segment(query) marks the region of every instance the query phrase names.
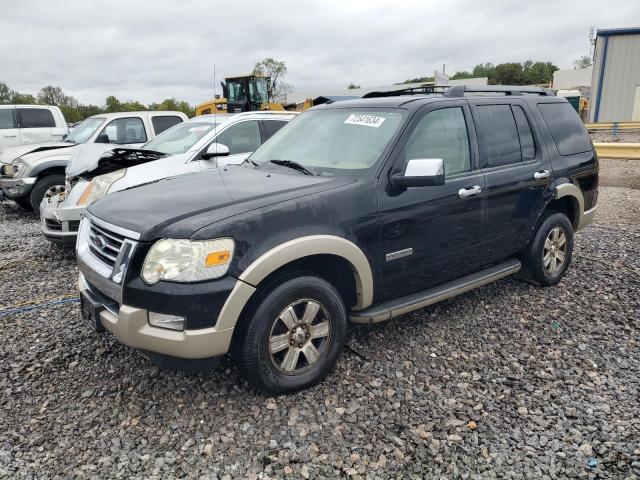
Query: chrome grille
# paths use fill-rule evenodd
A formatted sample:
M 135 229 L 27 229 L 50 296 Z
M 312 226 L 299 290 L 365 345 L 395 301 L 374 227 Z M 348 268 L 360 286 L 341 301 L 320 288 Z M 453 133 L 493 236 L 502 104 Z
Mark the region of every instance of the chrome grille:
M 126 237 L 102 227 L 91 221 L 89 227 L 88 240 L 88 244 L 90 252 L 108 266 L 112 268 L 114 267 L 119 254 L 124 244 Z

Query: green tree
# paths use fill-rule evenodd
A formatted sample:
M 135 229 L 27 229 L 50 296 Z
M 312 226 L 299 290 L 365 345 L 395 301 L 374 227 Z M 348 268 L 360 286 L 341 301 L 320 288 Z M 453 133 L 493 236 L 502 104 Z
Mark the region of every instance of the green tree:
M 435 77 L 431 76 L 424 76 L 426 77 L 421 77 L 411 78 L 406 80 L 401 83 L 403 84 L 418 83 L 422 83 L 433 82 Z
M 41 89 L 37 97 L 38 103 L 47 105 L 66 106 L 73 108 L 77 108 L 78 104 L 77 100 L 71 96 L 65 95 L 61 88 L 49 85 Z
M 118 112 L 122 111 L 122 107 L 120 102 L 115 96 L 111 95 L 106 98 L 105 102 L 106 108 L 105 106 L 105 111 L 109 113 Z
M 6 104 L 10 103 L 10 100 L 12 92 L 6 83 L 2 82 L 0 82 L 0 104 Z
M 574 66 L 574 69 L 580 69 L 589 68 L 593 66 L 593 61 L 591 57 L 586 55 L 582 56 L 578 59 L 573 62 Z
M 287 67 L 285 62 L 276 60 L 272 58 L 265 58 L 255 64 L 254 68 L 252 73 L 256 75 L 263 75 L 269 77 L 267 88 L 268 90 L 269 98 L 277 101 L 281 101 L 285 99 L 287 92 L 291 91 L 291 86 L 284 82 L 284 78 L 287 72 Z
M 522 64 L 514 62 L 498 64 L 495 68 L 495 72 L 494 83 L 500 85 L 521 85 L 526 83 Z
M 548 84 L 552 82 L 553 78 L 553 73 L 560 69 L 551 62 L 544 62 L 538 61 L 534 62 L 525 62 L 524 69 L 523 67 L 525 79 L 527 84 Z
M 9 103 L 12 104 L 18 104 L 27 105 L 36 104 L 37 100 L 35 96 L 31 94 L 25 94 L 18 92 L 12 90 Z
M 357 85 L 352 82 L 352 83 L 349 84 L 347 88 L 350 89 L 359 89 L 362 87 L 359 85 Z
M 458 79 L 462 79 L 473 78 L 474 76 L 472 72 L 466 71 L 462 71 L 460 72 L 456 72 L 453 76 L 449 77 L 454 80 Z
M 183 101 L 178 101 L 174 98 L 166 99 L 160 103 L 153 103 L 149 105 L 149 110 L 160 110 L 179 111 L 184 113 L 190 117 L 194 116 L 195 112 L 193 107 L 190 106 L 187 102 Z
M 491 63 L 486 63 L 484 64 L 479 64 L 475 66 L 472 72 L 473 77 L 489 77 L 489 83 L 491 83 L 491 79 L 495 77 L 495 66 Z

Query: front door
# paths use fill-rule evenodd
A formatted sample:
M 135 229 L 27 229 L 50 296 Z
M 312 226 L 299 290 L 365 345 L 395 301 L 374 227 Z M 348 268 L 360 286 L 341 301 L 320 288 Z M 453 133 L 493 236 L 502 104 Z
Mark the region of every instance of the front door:
M 521 250 L 530 238 L 539 213 L 543 208 L 550 194 L 548 186 L 552 180 L 552 169 L 549 157 L 532 126 L 531 116 L 525 103 L 517 99 L 500 101 L 484 99 L 475 99 L 470 101 L 480 147 L 480 162 L 486 181 L 487 205 L 487 221 L 485 258 L 489 262 L 495 262 L 513 255 Z
M 377 256 L 379 271 L 376 303 L 410 294 L 464 275 L 477 270 L 481 259 L 485 207 L 484 178 L 477 162 L 477 143 L 466 99 L 424 106 L 415 116 L 392 154 L 390 166 L 381 175 L 379 190 L 380 236 Z M 441 158 L 445 162 L 445 185 L 409 188 L 403 191 L 394 190 L 389 181 L 390 174 L 403 171 L 408 159 Z

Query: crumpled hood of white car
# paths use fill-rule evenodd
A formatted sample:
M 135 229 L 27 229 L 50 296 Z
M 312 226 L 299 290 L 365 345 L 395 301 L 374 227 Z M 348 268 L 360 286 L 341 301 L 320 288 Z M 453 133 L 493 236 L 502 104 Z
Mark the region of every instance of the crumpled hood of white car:
M 49 156 L 54 151 L 62 149 L 67 149 L 71 147 L 75 147 L 75 144 L 64 142 L 43 142 L 37 143 L 9 147 L 0 151 L 0 163 L 9 164 L 18 158 L 29 154 L 29 157 L 34 156 L 38 158 L 42 156 Z
M 120 145 L 112 144 L 93 143 L 80 145 L 75 149 L 69 163 L 66 168 L 66 176 L 69 178 L 75 177 L 91 171 L 98 167 L 99 161 L 104 153 L 119 148 L 136 148 L 137 144 Z

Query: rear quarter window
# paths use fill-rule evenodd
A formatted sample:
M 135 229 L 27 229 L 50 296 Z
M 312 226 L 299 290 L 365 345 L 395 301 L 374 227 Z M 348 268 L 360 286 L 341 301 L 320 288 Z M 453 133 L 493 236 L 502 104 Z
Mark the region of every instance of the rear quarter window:
M 38 108 L 17 108 L 20 128 L 48 128 L 55 127 L 55 121 L 50 110 Z
M 13 108 L 0 108 L 0 129 L 11 129 L 16 128 L 16 125 L 14 116 L 14 112 Z
M 272 136 L 283 127 L 288 123 L 284 121 L 268 120 L 270 121 L 263 121 L 263 125 L 265 130 L 266 138 L 268 139 Z
M 537 105 L 544 120 L 548 127 L 560 154 L 564 156 L 591 151 L 592 149 L 590 138 L 585 127 L 579 117 L 577 113 L 569 103 L 542 103 Z
M 161 133 L 171 127 L 182 122 L 182 118 L 175 116 L 153 116 L 152 121 L 153 127 L 156 135 Z

